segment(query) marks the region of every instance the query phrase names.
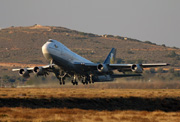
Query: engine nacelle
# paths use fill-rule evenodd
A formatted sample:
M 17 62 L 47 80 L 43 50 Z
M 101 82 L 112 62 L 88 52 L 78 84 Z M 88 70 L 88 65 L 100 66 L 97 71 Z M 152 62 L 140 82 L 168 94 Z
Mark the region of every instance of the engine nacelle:
M 131 66 L 131 70 L 136 73 L 142 73 L 143 71 L 142 67 L 138 64 L 134 64 Z
M 97 70 L 102 73 L 106 73 L 109 72 L 109 69 L 107 65 L 103 64 L 99 64 L 97 67 Z
M 29 78 L 30 77 L 29 73 L 27 69 L 20 69 L 19 71 L 19 75 L 24 77 L 25 78 Z
M 41 75 L 45 75 L 44 69 L 41 67 L 34 67 L 33 71 L 37 76 Z

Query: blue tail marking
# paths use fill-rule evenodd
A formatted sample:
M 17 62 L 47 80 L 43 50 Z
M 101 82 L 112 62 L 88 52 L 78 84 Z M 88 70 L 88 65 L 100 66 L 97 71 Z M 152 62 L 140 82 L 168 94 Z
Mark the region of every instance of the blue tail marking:
M 116 53 L 116 49 L 114 48 L 112 48 L 106 59 L 103 64 L 114 64 L 115 63 Z

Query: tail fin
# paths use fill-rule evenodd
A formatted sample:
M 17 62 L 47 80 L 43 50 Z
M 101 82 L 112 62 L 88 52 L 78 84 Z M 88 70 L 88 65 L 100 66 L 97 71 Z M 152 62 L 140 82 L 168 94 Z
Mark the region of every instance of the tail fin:
M 115 63 L 116 53 L 116 49 L 114 48 L 113 47 L 106 59 L 103 64 L 114 64 Z

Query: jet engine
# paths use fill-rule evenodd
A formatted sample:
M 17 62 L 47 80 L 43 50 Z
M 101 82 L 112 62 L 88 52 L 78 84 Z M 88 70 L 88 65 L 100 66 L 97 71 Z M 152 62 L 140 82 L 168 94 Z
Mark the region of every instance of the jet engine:
M 143 71 L 143 70 L 139 64 L 134 64 L 131 66 L 131 70 L 136 73 L 142 73 Z
M 43 68 L 41 67 L 34 67 L 33 71 L 37 76 L 41 75 L 45 75 L 45 72 Z
M 24 77 L 25 78 L 29 78 L 30 77 L 29 73 L 27 69 L 20 69 L 19 71 L 19 75 Z
M 97 70 L 102 73 L 106 73 L 110 71 L 109 70 L 107 66 L 108 65 L 103 64 L 99 64 L 97 67 Z

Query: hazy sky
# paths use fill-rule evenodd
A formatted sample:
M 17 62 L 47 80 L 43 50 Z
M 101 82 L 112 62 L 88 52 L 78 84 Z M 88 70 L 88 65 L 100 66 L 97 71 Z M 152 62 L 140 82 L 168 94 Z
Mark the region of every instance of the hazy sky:
M 0 28 L 4 28 L 12 26 L 28 26 L 36 24 L 45 25 L 60 26 L 80 31 L 98 34 L 109 34 L 129 37 L 143 41 L 150 41 L 154 43 L 160 44 L 164 44 L 168 46 L 175 46 L 180 48 L 180 0 L 0 0 Z

